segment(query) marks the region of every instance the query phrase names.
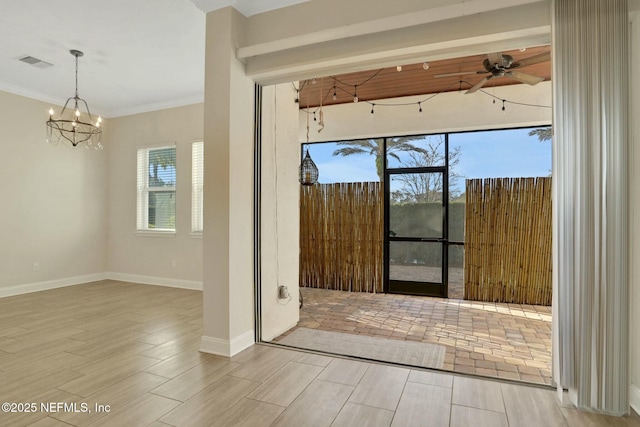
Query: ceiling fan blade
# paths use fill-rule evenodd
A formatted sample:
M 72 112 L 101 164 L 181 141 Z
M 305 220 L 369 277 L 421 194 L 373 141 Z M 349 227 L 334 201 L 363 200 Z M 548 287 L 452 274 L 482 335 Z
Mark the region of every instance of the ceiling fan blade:
M 448 73 L 435 75 L 434 77 L 437 78 L 447 77 L 454 76 L 468 75 L 475 74 L 484 74 L 487 72 L 485 71 L 468 71 L 466 72 L 462 72 Z
M 508 71 L 505 75 L 521 82 L 526 83 L 530 85 L 534 85 L 540 83 L 545 79 L 542 77 L 516 71 Z
M 510 68 L 518 68 L 536 64 L 544 62 L 550 61 L 551 57 L 551 52 L 546 52 L 541 54 L 535 55 L 528 58 L 525 58 L 513 63 Z
M 501 66 L 502 66 L 503 62 L 503 57 L 502 52 L 496 52 L 494 53 L 488 53 L 487 56 L 490 64 L 492 65 L 497 64 Z
M 470 94 L 475 92 L 479 90 L 484 84 L 494 76 L 492 75 L 486 77 L 481 80 L 468 90 L 467 90 L 466 94 Z

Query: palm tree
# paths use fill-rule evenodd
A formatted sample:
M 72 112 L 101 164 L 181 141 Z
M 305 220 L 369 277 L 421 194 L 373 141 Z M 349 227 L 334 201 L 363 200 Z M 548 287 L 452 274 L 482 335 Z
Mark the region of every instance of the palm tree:
M 373 155 L 375 159 L 377 173 L 381 182 L 384 180 L 383 166 L 385 158 L 384 147 L 384 139 L 372 139 L 348 141 L 339 142 L 336 144 L 344 147 L 333 151 L 333 156 L 343 156 L 343 157 L 360 154 Z M 400 161 L 399 156 L 394 152 L 412 152 L 425 153 L 425 150 L 410 143 L 411 141 L 424 139 L 422 136 L 410 136 L 408 137 L 395 137 L 387 139 L 387 154 L 392 157 Z
M 553 130 L 551 126 L 546 126 L 548 127 L 543 127 L 534 129 L 530 131 L 529 131 L 528 135 L 531 136 L 537 136 L 538 140 L 541 142 L 552 140 L 553 132 Z
M 176 163 L 176 150 L 174 146 L 170 148 L 157 149 L 149 151 L 149 163 L 153 170 L 153 172 L 150 171 L 150 175 L 149 179 L 152 186 L 171 186 L 175 185 L 175 174 L 173 174 L 173 180 L 170 182 L 164 182 L 158 174 L 159 167 L 165 170 L 171 166 L 175 171 Z

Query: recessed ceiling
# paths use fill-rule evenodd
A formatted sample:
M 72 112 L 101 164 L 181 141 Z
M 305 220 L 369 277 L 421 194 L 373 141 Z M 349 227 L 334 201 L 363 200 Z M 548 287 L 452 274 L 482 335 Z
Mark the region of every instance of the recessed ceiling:
M 487 54 L 435 61 L 428 61 L 428 68 L 424 69 L 424 62 L 413 64 L 401 64 L 401 71 L 394 67 L 317 78 L 300 82 L 301 88 L 299 99 L 300 108 L 317 107 L 322 99 L 323 105 L 329 105 L 353 102 L 355 94 L 361 102 L 417 95 L 423 95 L 462 90 L 466 91 L 488 74 L 472 74 L 439 78 L 435 75 L 451 73 L 480 71 L 484 70 L 482 64 Z M 517 61 L 550 51 L 550 46 L 539 46 L 520 50 L 506 51 L 501 53 L 510 55 Z M 551 80 L 551 62 L 547 61 L 518 69 L 520 71 Z M 483 89 L 494 87 L 521 83 L 511 78 L 501 77 L 489 80 Z

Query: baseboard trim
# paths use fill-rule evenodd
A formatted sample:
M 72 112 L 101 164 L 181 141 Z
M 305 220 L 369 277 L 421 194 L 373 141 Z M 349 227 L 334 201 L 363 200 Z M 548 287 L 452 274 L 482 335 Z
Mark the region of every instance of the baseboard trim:
M 206 336 L 202 336 L 199 351 L 205 353 L 207 353 L 227 357 L 231 357 L 230 350 L 230 341 L 212 337 Z
M 86 275 L 70 277 L 40 282 L 30 283 L 5 287 L 0 287 L 0 298 L 13 296 L 77 285 L 103 280 L 114 280 L 148 285 L 161 286 L 192 290 L 203 290 L 202 281 L 191 281 L 178 279 L 110 272 L 103 272 Z
M 107 278 L 105 273 L 95 273 L 87 275 L 76 276 L 46 281 L 24 284 L 6 287 L 0 287 L 0 298 L 14 296 L 36 292 L 49 290 L 103 280 Z
M 206 353 L 227 357 L 231 357 L 236 354 L 249 347 L 255 343 L 254 335 L 254 331 L 250 330 L 231 340 L 227 340 L 214 337 L 202 336 L 201 340 L 200 351 Z
M 630 405 L 636 413 L 640 415 L 640 387 L 632 384 L 630 387 Z
M 193 281 L 178 279 L 141 275 L 123 273 L 107 272 L 105 275 L 107 279 L 148 285 L 161 286 L 192 290 L 203 290 L 202 281 Z
M 231 340 L 230 351 L 231 349 L 231 356 L 239 353 L 249 347 L 255 344 L 255 330 L 249 330 L 235 338 Z

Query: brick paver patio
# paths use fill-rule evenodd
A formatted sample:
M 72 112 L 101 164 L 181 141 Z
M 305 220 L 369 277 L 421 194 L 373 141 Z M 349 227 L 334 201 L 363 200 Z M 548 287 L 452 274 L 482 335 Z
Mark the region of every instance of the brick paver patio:
M 297 327 L 327 330 L 440 344 L 447 348 L 444 369 L 457 372 L 512 379 L 536 383 L 551 384 L 551 307 L 496 303 L 488 303 L 462 300 L 386 294 L 373 294 L 304 288 L 300 288 L 305 300 Z

